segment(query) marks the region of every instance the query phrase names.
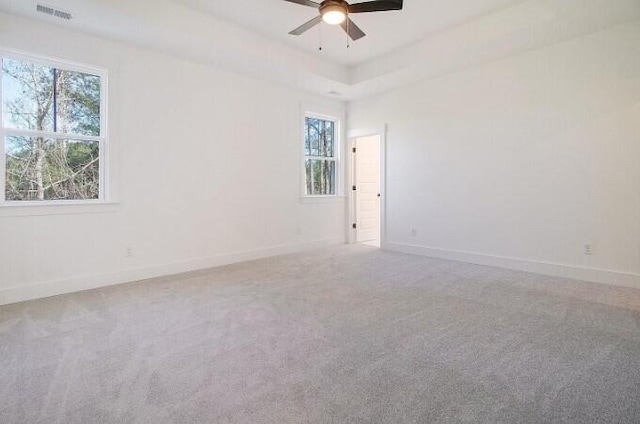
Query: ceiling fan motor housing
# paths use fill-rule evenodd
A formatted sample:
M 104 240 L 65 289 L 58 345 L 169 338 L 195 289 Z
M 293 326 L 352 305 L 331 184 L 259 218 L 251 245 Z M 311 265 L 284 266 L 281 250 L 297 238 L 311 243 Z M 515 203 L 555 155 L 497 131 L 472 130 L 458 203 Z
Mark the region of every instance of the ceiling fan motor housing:
M 338 11 L 343 12 L 345 16 L 348 15 L 348 10 L 349 4 L 344 0 L 324 0 L 320 5 L 319 10 L 321 15 L 325 14 L 332 11 Z

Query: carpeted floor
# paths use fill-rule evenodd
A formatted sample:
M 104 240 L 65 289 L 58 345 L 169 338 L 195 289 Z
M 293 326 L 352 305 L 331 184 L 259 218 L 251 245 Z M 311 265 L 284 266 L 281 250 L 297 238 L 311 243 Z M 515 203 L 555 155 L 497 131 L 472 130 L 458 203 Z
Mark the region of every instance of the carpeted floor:
M 402 423 L 406 422 L 483 423 L 640 423 L 640 291 L 381 251 L 365 246 L 344 246 L 215 269 L 0 307 L 0 423 L 197 423 Z

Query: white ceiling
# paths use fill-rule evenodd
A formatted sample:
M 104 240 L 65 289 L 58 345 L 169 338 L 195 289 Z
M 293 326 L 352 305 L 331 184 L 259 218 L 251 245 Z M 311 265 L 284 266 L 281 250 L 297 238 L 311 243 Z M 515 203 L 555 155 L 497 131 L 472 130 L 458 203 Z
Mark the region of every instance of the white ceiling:
M 215 0 L 174 0 L 187 6 L 233 23 L 265 36 L 325 57 L 340 64 L 353 66 L 407 45 L 444 30 L 524 0 L 405 0 L 403 11 L 355 14 L 351 16 L 353 21 L 368 35 L 359 41 L 350 43 L 350 49 L 346 48 L 346 35 L 342 29 L 323 23 L 299 37 L 289 35 L 288 32 L 316 16 L 318 12 L 312 8 L 298 5 L 282 0 L 234 0 L 230 2 Z M 323 48 L 321 53 L 318 48 L 321 44 Z M 357 3 L 364 0 L 353 0 Z
M 35 13 L 33 0 L 0 0 L 0 10 L 75 30 L 129 43 L 213 66 L 217 68 L 299 88 L 327 96 L 331 92 L 340 92 L 339 98 L 347 101 L 371 95 L 419 80 L 437 77 L 534 49 L 562 42 L 610 27 L 640 20 L 640 0 L 405 0 L 404 11 L 354 15 L 353 19 L 368 35 L 346 50 L 346 37 L 340 28 L 323 26 L 299 37 L 288 36 L 289 31 L 314 16 L 314 9 L 278 0 L 42 0 L 46 4 L 70 11 L 75 17 L 69 22 Z M 317 51 L 321 30 L 323 51 Z

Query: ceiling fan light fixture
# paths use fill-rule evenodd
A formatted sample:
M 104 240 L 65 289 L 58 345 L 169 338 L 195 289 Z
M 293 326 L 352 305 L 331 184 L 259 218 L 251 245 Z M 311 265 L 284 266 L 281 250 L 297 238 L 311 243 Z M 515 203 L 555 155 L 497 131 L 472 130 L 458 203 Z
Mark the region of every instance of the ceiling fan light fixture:
M 346 8 L 338 4 L 333 5 L 328 5 L 321 10 L 322 18 L 327 24 L 332 25 L 337 25 L 342 23 L 346 20 L 347 14 Z

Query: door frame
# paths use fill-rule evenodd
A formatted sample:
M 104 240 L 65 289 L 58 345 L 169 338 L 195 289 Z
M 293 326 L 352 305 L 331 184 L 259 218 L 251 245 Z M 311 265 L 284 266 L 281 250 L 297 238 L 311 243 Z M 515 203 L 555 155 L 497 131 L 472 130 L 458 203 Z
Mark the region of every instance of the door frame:
M 387 124 L 380 127 L 351 130 L 347 133 L 349 161 L 347 161 L 348 169 L 348 206 L 347 223 L 348 243 L 352 244 L 357 243 L 356 230 L 352 226 L 357 220 L 356 193 L 351 189 L 355 184 L 356 179 L 355 168 L 355 157 L 353 153 L 353 149 L 357 138 L 372 136 L 379 136 L 380 140 L 380 233 L 380 248 L 385 250 L 386 244 L 386 226 L 387 204 L 386 200 L 387 192 Z

